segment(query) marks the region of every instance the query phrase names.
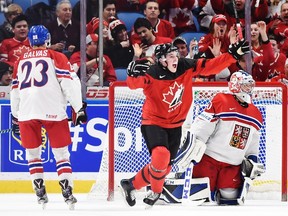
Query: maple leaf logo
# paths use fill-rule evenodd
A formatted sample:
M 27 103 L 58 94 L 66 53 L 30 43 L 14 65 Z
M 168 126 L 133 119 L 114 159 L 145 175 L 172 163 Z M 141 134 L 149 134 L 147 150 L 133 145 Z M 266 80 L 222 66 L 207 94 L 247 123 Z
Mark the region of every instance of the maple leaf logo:
M 169 104 L 169 108 L 172 108 L 182 103 L 182 98 L 184 90 L 183 84 L 179 85 L 178 84 L 176 81 L 172 87 L 170 85 L 168 93 L 164 93 L 163 96 L 163 101 L 168 104 Z
M 178 27 L 176 28 L 183 28 L 189 26 L 193 24 L 193 23 L 192 19 L 193 20 L 191 11 L 190 12 L 187 8 L 181 9 L 175 13 L 177 14 L 172 18 L 172 22 Z
M 22 54 L 27 52 L 31 49 L 30 48 L 24 45 L 20 47 L 17 48 L 19 49 L 15 49 L 13 55 L 17 60 L 18 60 L 21 55 Z

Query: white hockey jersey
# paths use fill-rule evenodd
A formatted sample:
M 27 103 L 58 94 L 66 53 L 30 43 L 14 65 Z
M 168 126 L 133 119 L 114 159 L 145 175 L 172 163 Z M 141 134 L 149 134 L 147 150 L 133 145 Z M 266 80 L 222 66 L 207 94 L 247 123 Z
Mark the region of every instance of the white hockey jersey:
M 240 165 L 245 156 L 253 155 L 258 156 L 259 146 L 259 131 L 262 126 L 263 122 L 261 113 L 255 105 L 251 104 L 246 108 L 241 106 L 235 99 L 232 94 L 218 93 L 212 100 L 206 109 L 197 117 L 192 125 L 192 133 L 196 135 L 197 138 L 206 143 L 207 147 L 205 154 L 219 161 L 235 165 Z
M 14 66 L 12 86 L 11 89 L 11 107 L 12 115 L 20 121 L 25 121 L 33 119 L 60 121 L 67 118 L 66 110 L 68 101 L 76 112 L 82 107 L 81 83 L 65 55 L 56 51 L 45 49 L 34 49 L 23 54 Z

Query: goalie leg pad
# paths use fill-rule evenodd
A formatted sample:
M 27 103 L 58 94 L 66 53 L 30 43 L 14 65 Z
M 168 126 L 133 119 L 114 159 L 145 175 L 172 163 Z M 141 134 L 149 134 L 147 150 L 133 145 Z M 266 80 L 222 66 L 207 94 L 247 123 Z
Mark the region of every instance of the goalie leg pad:
M 182 203 L 182 195 L 183 191 L 184 179 L 166 179 L 164 185 L 162 193 L 160 200 L 164 201 L 166 203 Z M 210 193 L 209 178 L 205 177 L 206 178 L 201 178 L 191 179 L 191 183 L 189 199 L 192 200 L 197 200 L 206 199 L 210 201 L 211 200 Z
M 177 166 L 179 171 L 184 171 L 189 165 L 191 161 L 197 163 L 201 160 L 203 155 L 205 152 L 206 148 L 206 144 L 200 140 L 196 138 L 190 133 L 192 132 L 188 132 L 187 135 L 185 142 L 179 150 L 175 159 L 174 160 L 174 165 Z

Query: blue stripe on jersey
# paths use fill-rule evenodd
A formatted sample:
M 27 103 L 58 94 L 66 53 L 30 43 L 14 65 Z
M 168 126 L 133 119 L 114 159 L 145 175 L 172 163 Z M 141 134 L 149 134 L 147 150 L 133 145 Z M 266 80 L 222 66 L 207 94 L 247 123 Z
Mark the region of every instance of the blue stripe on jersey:
M 225 112 L 217 114 L 214 116 L 217 117 L 221 119 L 230 118 L 234 118 L 241 119 L 245 121 L 250 122 L 253 124 L 257 125 L 257 126 L 259 130 L 262 126 L 262 124 L 256 119 L 252 117 L 245 115 L 233 112 Z
M 56 74 L 61 75 L 66 75 L 70 76 L 70 72 L 66 70 L 61 70 L 57 68 L 55 68 L 55 70 Z

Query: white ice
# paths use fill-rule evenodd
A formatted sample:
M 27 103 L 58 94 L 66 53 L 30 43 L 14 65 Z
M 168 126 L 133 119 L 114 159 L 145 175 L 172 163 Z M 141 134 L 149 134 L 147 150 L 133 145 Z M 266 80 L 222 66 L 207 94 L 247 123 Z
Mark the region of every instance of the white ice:
M 61 194 L 48 194 L 49 201 L 44 211 L 36 201 L 36 196 L 30 193 L 24 194 L 0 194 L 0 215 L 3 216 L 8 215 L 31 216 L 76 216 L 148 216 L 164 216 L 168 215 L 177 216 L 205 216 L 223 216 L 227 215 L 232 216 L 246 216 L 250 215 L 253 216 L 265 214 L 270 216 L 273 215 L 278 216 L 287 215 L 288 211 L 288 203 L 275 200 L 247 200 L 244 206 L 217 206 L 213 205 L 205 206 L 190 206 L 178 204 L 171 205 L 155 205 L 152 209 L 147 209 L 146 210 L 141 198 L 137 197 L 137 202 L 134 207 L 130 207 L 125 204 L 122 198 L 119 194 L 115 194 L 115 198 L 114 201 L 107 201 L 103 196 L 102 198 L 89 196 L 86 194 L 74 194 L 78 201 L 75 206 L 75 210 L 69 210 L 67 205 L 64 202 Z

